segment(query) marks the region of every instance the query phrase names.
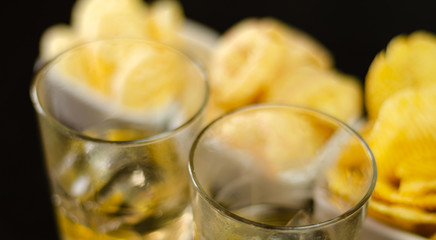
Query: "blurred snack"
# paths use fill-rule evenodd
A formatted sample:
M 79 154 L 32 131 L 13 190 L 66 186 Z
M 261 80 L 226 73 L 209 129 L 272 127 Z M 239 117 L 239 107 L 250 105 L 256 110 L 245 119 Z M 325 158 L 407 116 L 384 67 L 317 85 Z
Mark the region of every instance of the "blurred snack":
M 169 103 L 171 99 L 177 95 L 180 89 L 180 79 L 189 78 L 192 73 L 192 68 L 187 66 L 183 57 L 161 45 L 157 44 L 143 46 L 140 41 L 134 41 L 129 44 L 120 45 L 124 48 L 111 48 L 112 45 L 96 44 L 79 47 L 71 54 L 59 61 L 56 77 L 57 81 L 65 83 L 65 87 L 72 89 L 76 89 L 85 93 L 91 98 L 102 98 L 108 101 L 113 101 L 114 105 L 121 107 L 125 113 L 132 112 L 139 113 L 145 110 L 157 110 L 161 107 Z M 117 44 L 116 41 L 111 44 Z M 143 93 L 146 88 L 146 94 Z
M 418 207 L 405 207 L 404 205 L 387 203 L 383 201 L 371 200 L 369 212 L 370 216 L 389 224 L 409 231 L 413 231 L 418 233 L 424 236 L 430 237 L 434 233 L 436 218 L 436 214 L 423 210 Z
M 280 74 L 284 58 L 284 52 L 286 48 L 284 36 L 279 31 L 279 29 L 273 28 L 256 19 L 247 19 L 235 25 L 222 36 L 212 56 L 210 67 L 210 78 L 212 98 L 221 106 L 225 109 L 231 110 L 254 102 L 258 94 L 266 87 Z
M 351 204 L 355 204 L 362 199 L 361 194 L 366 192 L 358 191 L 358 189 L 366 189 L 370 187 L 369 183 L 367 179 L 370 179 L 372 175 L 370 166 L 366 166 L 371 163 L 367 159 L 369 158 L 367 150 L 362 145 L 358 138 L 354 138 L 344 144 L 347 144 L 343 147 L 344 151 L 339 155 L 339 159 L 337 163 L 338 167 L 333 169 L 328 174 L 328 186 L 330 190 L 345 199 Z M 331 195 L 332 199 L 336 198 L 336 196 Z
M 372 149 L 377 161 L 379 171 L 378 182 L 373 195 L 373 200 L 370 205 L 370 211 L 371 215 L 386 222 L 399 226 L 407 230 L 416 232 L 425 236 L 436 233 L 436 164 L 434 160 L 436 156 L 436 86 L 432 85 L 427 88 L 408 89 L 399 92 L 387 99 L 380 109 L 379 115 L 368 138 L 368 142 Z
M 311 37 L 303 32 L 293 28 L 273 18 L 249 18 L 238 23 L 226 32 L 221 38 L 213 54 L 210 65 L 211 101 L 214 101 L 216 106 L 226 112 L 242 106 L 262 102 L 300 105 L 313 108 L 330 114 L 346 122 L 350 122 L 362 116 L 362 92 L 361 87 L 355 78 L 338 72 L 333 66 L 333 59 L 328 50 Z
M 416 32 L 408 36 L 400 36 L 395 38 L 390 42 L 386 51 L 377 55 L 368 72 L 365 95 L 368 109 L 369 119 L 361 133 L 373 152 L 377 165 L 378 173 L 377 184 L 374 190 L 369 206 L 369 215 L 390 225 L 428 237 L 436 234 L 436 83 L 436 36 L 425 32 Z M 352 171 L 359 163 L 360 155 L 351 147 L 348 153 L 343 153 L 343 171 Z M 351 181 L 348 177 L 333 177 L 330 187 L 340 194 L 351 195 L 352 191 L 344 186 Z
M 349 123 L 354 122 L 361 117 L 363 110 L 362 92 L 361 87 L 356 79 L 352 76 L 346 75 L 332 69 L 322 69 L 311 66 L 304 66 L 302 67 L 286 71 L 277 79 L 275 83 L 270 86 L 264 94 L 261 99 L 265 102 L 300 105 L 312 108 L 324 112 Z
M 139 38 L 147 38 L 148 36 L 147 30 L 148 12 L 148 6 L 141 0 L 78 0 L 72 9 L 71 20 L 71 26 L 78 35 L 78 36 L 86 41 L 111 37 L 121 37 L 123 36 Z
M 366 89 L 365 91 L 366 105 L 368 112 L 368 116 L 370 120 L 376 119 L 379 111 L 384 101 L 397 92 L 403 89 L 426 86 L 436 82 L 436 69 L 435 65 L 436 57 L 436 36 L 426 32 L 418 31 L 407 36 L 403 35 L 397 36 L 388 44 L 387 49 L 376 56 L 369 68 L 366 80 Z
M 312 65 L 323 69 L 327 69 L 332 68 L 334 64 L 332 55 L 324 46 L 311 36 L 304 32 L 290 26 L 276 19 L 272 18 L 264 18 L 259 20 L 263 26 L 273 29 L 276 29 L 284 38 L 286 42 L 287 68 L 292 68 L 295 66 L 301 66 Z
M 119 67 L 113 77 L 113 92 L 116 99 L 124 106 L 134 109 L 139 109 L 143 110 L 148 109 L 158 108 L 169 103 L 172 97 L 176 96 L 180 90 L 180 79 L 188 78 L 188 67 L 181 59 L 174 56 L 174 52 L 171 52 L 166 49 L 156 45 L 153 49 L 146 48 L 142 49 L 136 49 L 126 58 L 120 61 Z
M 80 39 L 74 31 L 69 25 L 63 24 L 56 24 L 46 29 L 40 40 L 40 55 L 39 57 L 45 61 L 51 59 L 67 49 L 80 43 L 81 41 Z
M 168 44 L 174 46 L 179 46 L 181 42 L 180 35 L 180 30 L 182 29 L 185 19 L 182 6 L 180 5 L 178 1 L 170 0 L 159 0 L 161 1 L 156 1 L 151 4 L 149 15 L 149 19 L 147 23 L 148 32 L 151 39 Z
M 162 42 L 175 47 L 182 45 L 180 34 L 185 20 L 183 10 L 178 1 L 172 0 L 161 0 L 148 4 L 144 1 L 140 0 L 78 0 L 73 7 L 71 15 L 71 25 L 55 25 L 47 29 L 42 35 L 40 45 L 40 61 L 46 62 L 65 50 L 84 42 L 106 38 L 119 37 L 126 37 L 148 39 Z
M 316 156 L 332 134 L 332 129 L 330 125 L 304 115 L 300 115 L 275 109 L 275 110 L 261 112 L 249 111 L 238 116 L 230 116 L 230 120 L 223 122 L 214 135 L 230 147 L 244 152 L 254 158 L 258 168 L 263 169 L 267 169 L 267 172 L 273 176 L 288 169 L 295 169 L 307 167 L 312 161 L 316 167 Z

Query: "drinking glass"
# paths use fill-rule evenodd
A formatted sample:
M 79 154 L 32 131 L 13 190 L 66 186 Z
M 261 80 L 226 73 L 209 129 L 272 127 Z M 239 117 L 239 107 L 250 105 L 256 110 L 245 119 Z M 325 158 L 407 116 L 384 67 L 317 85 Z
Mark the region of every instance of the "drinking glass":
M 87 43 L 66 51 L 44 66 L 36 75 L 31 88 L 31 96 L 38 118 L 47 171 L 52 189 L 52 196 L 61 236 L 64 240 L 111 239 L 190 239 L 192 235 L 192 218 L 189 201 L 189 178 L 187 169 L 189 148 L 202 126 L 203 112 L 208 96 L 208 88 L 203 71 L 192 61 L 179 52 L 162 44 L 136 39 L 107 39 Z
M 234 111 L 217 119 L 205 127 L 194 142 L 190 155 L 189 169 L 192 186 L 191 194 L 194 222 L 194 239 L 199 240 L 244 239 L 269 239 L 273 240 L 290 239 L 336 239 L 347 240 L 358 239 L 362 223 L 366 214 L 367 204 L 375 185 L 376 177 L 376 166 L 372 153 L 362 138 L 348 126 L 335 118 L 310 109 L 294 106 L 272 105 L 254 105 Z

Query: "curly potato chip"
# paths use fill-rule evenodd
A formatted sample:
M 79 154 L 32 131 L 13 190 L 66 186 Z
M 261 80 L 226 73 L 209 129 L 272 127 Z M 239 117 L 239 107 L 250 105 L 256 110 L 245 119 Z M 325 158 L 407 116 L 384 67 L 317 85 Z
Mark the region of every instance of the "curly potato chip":
M 370 65 L 366 79 L 366 91 L 365 89 L 366 104 L 369 119 L 376 119 L 383 102 L 395 93 L 405 88 L 425 86 L 436 82 L 436 36 L 426 32 L 419 31 L 407 36 L 399 36 L 393 39 L 388 45 L 386 51 L 378 54 Z
M 377 162 L 378 170 L 378 180 L 372 198 L 370 206 L 370 215 L 385 222 L 428 236 L 436 232 L 436 164 L 434 160 L 436 156 L 436 84 L 429 84 L 424 88 L 410 88 L 396 92 L 386 100 L 381 107 L 378 115 L 367 137 L 367 141 L 373 152 Z
M 311 65 L 324 69 L 328 69 L 333 67 L 333 57 L 329 51 L 320 43 L 312 37 L 304 32 L 290 26 L 284 23 L 272 18 L 265 18 L 261 20 L 262 24 L 270 28 L 275 29 L 283 35 L 286 41 L 287 47 L 287 60 L 288 62 L 286 67 L 291 68 L 296 65 L 297 66 L 304 65 L 302 66 Z
M 363 111 L 363 105 L 362 88 L 355 78 L 335 71 L 305 66 L 300 68 L 287 71 L 278 78 L 275 83 L 268 87 L 266 93 L 262 96 L 261 101 L 266 102 L 279 103 L 297 105 L 308 107 L 321 111 L 336 117 L 345 122 L 350 123 L 360 118 Z
M 165 43 L 173 46 L 177 46 L 181 41 L 179 34 L 179 30 L 182 28 L 184 21 L 184 15 L 182 7 L 178 1 L 170 0 L 160 0 L 152 3 L 150 7 L 149 17 L 147 23 L 148 31 L 148 35 L 151 39 Z
M 430 193 L 422 195 L 416 195 L 408 193 L 400 192 L 398 185 L 395 185 L 388 181 L 380 177 L 375 188 L 373 195 L 373 199 L 382 201 L 386 203 L 397 204 L 403 206 L 414 207 L 419 208 L 424 211 L 432 211 L 436 209 L 436 193 Z
M 272 18 L 265 18 L 259 19 L 249 18 L 237 24 L 224 34 L 212 56 L 212 61 L 210 65 L 210 76 L 212 93 L 211 96 L 224 109 L 231 110 L 248 104 L 257 102 L 260 95 L 271 85 L 279 85 L 275 80 L 286 71 L 308 65 L 325 69 L 331 68 L 333 64 L 333 59 L 328 51 L 320 44 L 308 35 L 281 22 Z
M 404 168 L 404 164 L 410 164 L 421 165 L 429 163 L 431 164 L 436 155 L 436 85 L 430 88 L 412 89 L 403 90 L 390 98 L 383 104 L 379 115 L 367 140 L 373 151 L 380 166 L 379 175 L 393 182 L 395 182 L 407 176 L 428 176 L 434 179 L 434 163 L 428 167 L 421 167 L 419 172 L 405 173 L 408 167 Z M 416 167 L 411 169 L 419 170 Z
M 147 38 L 147 24 L 148 8 L 144 1 L 138 0 L 79 0 L 74 6 L 72 10 L 72 15 L 71 24 L 79 36 L 85 39 L 90 40 L 112 37 L 128 37 Z
M 393 225 L 398 226 L 406 230 L 415 232 L 428 237 L 435 233 L 436 225 L 436 212 L 431 212 L 425 211 L 417 207 L 411 207 L 388 203 L 372 199 L 369 205 L 369 214 L 375 218 Z
M 282 36 L 277 30 L 264 25 L 260 20 L 252 19 L 248 19 L 233 26 L 220 40 L 213 54 L 210 65 L 210 74 L 211 96 L 220 105 L 224 108 L 229 110 L 252 103 L 258 95 L 259 91 L 272 81 L 280 72 L 284 56 L 285 42 Z

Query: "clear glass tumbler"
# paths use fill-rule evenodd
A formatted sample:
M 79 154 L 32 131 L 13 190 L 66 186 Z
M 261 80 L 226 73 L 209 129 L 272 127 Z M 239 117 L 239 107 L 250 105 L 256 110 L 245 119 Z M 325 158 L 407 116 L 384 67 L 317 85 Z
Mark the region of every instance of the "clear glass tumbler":
M 191 150 L 189 167 L 192 186 L 192 203 L 194 222 L 194 239 L 199 240 L 242 239 L 269 239 L 273 240 L 290 239 L 336 239 L 347 240 L 358 239 L 362 223 L 366 215 L 367 204 L 376 183 L 376 166 L 372 153 L 361 137 L 347 125 L 325 114 L 309 109 L 293 106 L 271 105 L 254 105 L 227 114 L 210 123 L 200 134 L 195 141 Z
M 189 178 L 187 167 L 190 146 L 201 128 L 204 109 L 208 96 L 208 86 L 203 72 L 196 64 L 179 52 L 161 44 L 135 39 L 106 39 L 85 44 L 66 51 L 43 67 L 37 74 L 31 87 L 31 97 L 38 117 L 47 170 L 51 182 L 53 201 L 57 215 L 61 238 L 70 240 L 77 239 L 192 239 L 192 218 L 189 201 Z

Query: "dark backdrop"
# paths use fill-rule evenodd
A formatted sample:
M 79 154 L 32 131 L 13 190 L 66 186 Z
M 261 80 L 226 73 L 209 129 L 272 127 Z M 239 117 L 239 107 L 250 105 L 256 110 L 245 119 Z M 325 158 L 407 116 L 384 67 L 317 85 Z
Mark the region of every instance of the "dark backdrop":
M 0 27 L 2 55 L 0 77 L 1 129 L 0 133 L 2 137 L 0 161 L 0 239 L 57 239 L 55 226 L 40 148 L 39 137 L 33 109 L 29 97 L 28 91 L 33 72 L 33 65 L 38 53 L 38 41 L 43 30 L 55 23 L 68 23 L 73 0 L 47 0 L 33 1 L 5 0 L 0 7 L 1 15 Z M 376 53 L 383 49 L 391 38 L 402 33 L 408 33 L 420 29 L 436 32 L 436 1 L 411 0 L 405 1 L 372 0 L 366 1 L 298 0 L 239 1 L 235 0 L 181 0 L 187 17 L 222 32 L 237 22 L 247 17 L 258 16 L 273 16 L 310 34 L 321 42 L 334 54 L 337 68 L 345 72 L 359 77 L 363 81 L 368 67 Z

